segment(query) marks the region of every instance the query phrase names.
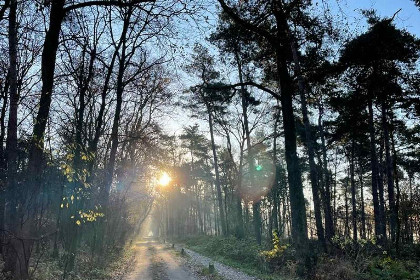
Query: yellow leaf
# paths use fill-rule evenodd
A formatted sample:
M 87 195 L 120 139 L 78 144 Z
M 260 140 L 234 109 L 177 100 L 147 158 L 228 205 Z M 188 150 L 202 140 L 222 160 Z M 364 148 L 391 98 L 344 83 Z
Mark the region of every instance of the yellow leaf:
M 81 223 L 80 220 L 77 220 L 76 223 L 79 227 Z

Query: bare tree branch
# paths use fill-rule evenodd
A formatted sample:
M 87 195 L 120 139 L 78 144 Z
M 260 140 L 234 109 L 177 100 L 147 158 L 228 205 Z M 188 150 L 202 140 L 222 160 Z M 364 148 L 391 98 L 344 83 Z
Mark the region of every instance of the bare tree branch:
M 230 16 L 236 23 L 242 26 L 250 31 L 260 35 L 262 36 L 271 43 L 275 43 L 275 37 L 267 31 L 259 27 L 255 24 L 249 22 L 240 17 L 237 13 L 234 12 L 233 8 L 229 7 L 224 0 L 218 0 L 224 12 Z
M 67 12 L 81 8 L 92 6 L 108 6 L 127 7 L 132 6 L 141 3 L 151 3 L 156 1 L 154 0 L 133 0 L 128 2 L 124 2 L 120 0 L 93 0 L 95 1 L 90 1 L 79 3 L 65 7 L 64 10 L 67 14 Z
M 257 88 L 268 93 L 275 98 L 279 100 L 281 99 L 280 94 L 260 84 L 256 83 L 252 81 L 246 81 L 248 82 L 239 83 L 228 85 L 220 85 L 214 86 L 210 85 L 206 87 L 209 89 L 235 89 L 236 87 L 243 86 L 252 86 Z
M 4 19 L 4 16 L 5 12 L 9 6 L 10 4 L 10 0 L 5 0 L 5 2 L 1 8 L 0 9 L 0 20 Z

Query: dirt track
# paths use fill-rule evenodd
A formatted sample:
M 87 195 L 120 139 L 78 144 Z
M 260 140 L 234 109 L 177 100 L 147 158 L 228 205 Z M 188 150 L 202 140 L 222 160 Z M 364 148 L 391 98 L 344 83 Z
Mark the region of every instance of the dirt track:
M 136 261 L 135 268 L 132 273 L 130 273 L 126 280 L 196 280 L 201 278 L 196 276 L 194 271 L 189 268 L 188 266 L 184 265 L 181 258 L 175 255 L 174 251 L 162 244 L 151 240 L 147 240 L 139 242 L 135 243 L 136 256 Z

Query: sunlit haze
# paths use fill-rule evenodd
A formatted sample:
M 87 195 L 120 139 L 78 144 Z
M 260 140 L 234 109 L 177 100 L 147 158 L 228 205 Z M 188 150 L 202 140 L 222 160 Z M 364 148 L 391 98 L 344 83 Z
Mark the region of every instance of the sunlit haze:
M 281 280 L 365 280 L 420 280 L 420 0 L 0 0 L 0 280 L 260 280 L 264 279 Z
M 167 172 L 163 172 L 161 176 L 160 176 L 158 181 L 159 185 L 165 187 L 169 185 L 169 184 L 172 180 L 172 179 Z

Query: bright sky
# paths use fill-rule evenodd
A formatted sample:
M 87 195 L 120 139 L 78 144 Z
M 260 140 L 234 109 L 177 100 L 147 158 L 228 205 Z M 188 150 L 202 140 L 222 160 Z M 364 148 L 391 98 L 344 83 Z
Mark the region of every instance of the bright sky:
M 401 9 L 394 20 L 398 27 L 407 29 L 410 32 L 420 37 L 420 12 L 419 8 L 415 6 L 413 0 L 326 0 L 331 6 L 331 8 L 339 14 L 341 13 L 349 22 L 354 28 L 359 27 L 363 27 L 366 23 L 364 18 L 361 13 L 361 10 L 366 9 L 375 9 L 380 17 L 392 17 L 394 13 Z

